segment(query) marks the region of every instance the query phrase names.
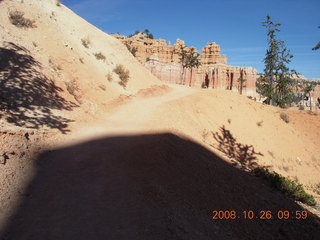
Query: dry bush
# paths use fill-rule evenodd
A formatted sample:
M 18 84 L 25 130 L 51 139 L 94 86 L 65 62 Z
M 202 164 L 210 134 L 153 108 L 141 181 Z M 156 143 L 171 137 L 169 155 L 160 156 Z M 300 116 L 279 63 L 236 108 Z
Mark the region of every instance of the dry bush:
M 201 133 L 203 143 L 204 142 L 206 142 L 207 138 L 209 135 L 209 131 L 207 129 L 203 129 Z
M 106 86 L 104 85 L 99 85 L 99 88 L 104 91 L 106 91 Z
M 113 79 L 112 74 L 110 73 L 108 73 L 107 75 L 107 79 L 110 83 Z
M 256 122 L 257 126 L 261 127 L 263 123 L 263 121 L 258 122 L 257 123 Z
M 72 95 L 73 95 L 73 96 L 77 102 L 81 104 L 82 103 L 81 99 L 81 95 L 79 93 L 80 89 L 76 81 L 77 80 L 73 80 L 69 82 L 65 82 L 67 89 L 68 92 Z
M 61 71 L 62 69 L 62 67 L 54 62 L 50 57 L 49 59 L 49 63 L 53 70 L 56 71 Z
M 119 64 L 117 65 L 116 66 L 113 71 L 114 72 L 118 75 L 121 81 L 119 82 L 119 86 L 120 85 L 124 88 L 126 88 L 126 86 L 130 77 L 129 74 L 129 70 L 125 69 L 123 65 Z
M 79 89 L 79 88 L 75 80 L 73 80 L 69 82 L 64 83 L 66 84 L 67 90 L 71 95 L 75 95 L 75 94 Z
M 89 48 L 89 46 L 91 42 L 89 38 L 85 38 L 81 39 L 82 44 L 85 48 Z
M 316 184 L 313 186 L 313 191 L 319 195 L 320 195 L 320 183 Z
M 24 17 L 24 13 L 20 11 L 12 11 L 14 12 L 10 12 L 9 15 L 10 22 L 14 25 L 20 28 L 32 28 L 37 27 L 34 25 L 35 21 L 33 21 Z
M 285 113 L 281 112 L 283 113 L 280 113 L 280 117 L 284 122 L 289 123 L 290 121 L 289 116 Z
M 138 48 L 136 47 L 131 46 L 130 43 L 126 42 L 125 41 L 125 45 L 129 51 L 130 51 L 132 55 L 136 57 L 136 53 L 138 50 Z
M 308 110 L 308 114 L 315 116 L 318 114 L 310 110 Z
M 99 53 L 95 53 L 94 55 L 98 61 L 99 60 L 105 61 L 106 59 L 106 58 L 100 51 Z

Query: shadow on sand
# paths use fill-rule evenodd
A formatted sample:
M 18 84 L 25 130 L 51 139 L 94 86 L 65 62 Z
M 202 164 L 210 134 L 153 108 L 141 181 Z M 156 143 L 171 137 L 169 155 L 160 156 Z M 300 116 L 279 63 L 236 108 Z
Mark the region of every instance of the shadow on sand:
M 222 152 L 232 159 L 236 160 L 240 163 L 242 168 L 247 168 L 252 169 L 258 166 L 257 165 L 258 156 L 263 156 L 263 154 L 259 152 L 256 152 L 253 145 L 241 144 L 243 143 L 238 142 L 236 138 L 234 137 L 230 131 L 225 128 L 225 126 L 221 126 L 223 127 L 220 127 L 220 133 L 218 132 L 212 133 L 213 138 L 215 139 L 218 144 L 217 148 Z M 215 147 L 214 145 L 211 146 Z
M 36 173 L 26 192 L 23 200 L 1 235 L 0 239 L 12 240 L 75 239 L 79 240 L 100 239 L 228 239 L 315 239 L 320 236 L 320 221 L 311 214 L 306 220 L 289 219 L 285 220 L 273 219 L 267 220 L 255 219 L 243 219 L 242 212 L 252 210 L 258 215 L 261 210 L 271 210 L 274 216 L 280 210 L 302 210 L 299 205 L 267 186 L 259 179 L 229 164 L 197 143 L 168 133 L 164 134 L 107 137 L 48 152 L 40 156 L 36 164 Z M 232 220 L 212 220 L 212 210 L 236 210 L 240 219 Z
M 0 118 L 4 117 L 9 122 L 17 126 L 37 129 L 43 126 L 59 130 L 63 133 L 66 133 L 68 124 L 72 120 L 53 114 L 51 110 L 66 110 L 70 111 L 77 105 L 62 98 L 59 94 L 63 90 L 55 85 L 55 83 L 40 72 L 41 66 L 29 53 L 27 49 L 18 46 L 13 43 L 5 43 L 4 47 L 0 49 Z

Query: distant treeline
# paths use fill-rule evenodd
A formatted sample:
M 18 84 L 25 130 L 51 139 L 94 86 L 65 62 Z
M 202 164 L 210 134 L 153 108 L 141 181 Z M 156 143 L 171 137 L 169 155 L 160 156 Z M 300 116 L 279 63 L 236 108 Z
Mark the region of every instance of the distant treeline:
M 144 33 L 145 34 L 147 38 L 152 39 L 154 39 L 154 37 L 152 33 L 147 29 L 146 28 L 143 32 L 139 30 L 137 30 L 132 34 L 131 34 L 127 37 L 131 37 L 136 35 L 140 33 Z

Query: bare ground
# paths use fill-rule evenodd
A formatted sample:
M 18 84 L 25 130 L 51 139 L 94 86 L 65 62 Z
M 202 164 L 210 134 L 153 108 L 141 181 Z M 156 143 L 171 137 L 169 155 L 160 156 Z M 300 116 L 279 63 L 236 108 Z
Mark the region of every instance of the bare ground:
M 2 239 L 317 239 L 320 233 L 320 220 L 310 213 L 306 220 L 295 219 L 295 213 L 304 209 L 299 205 L 268 186 L 262 181 L 242 170 L 236 168 L 219 154 L 214 153 L 211 147 L 191 139 L 177 130 L 165 131 L 165 126 L 156 126 L 154 118 L 163 107 L 176 101 L 184 101 L 195 94 L 195 89 L 176 87 L 153 97 L 136 97 L 99 118 L 95 121 L 78 127 L 67 136 L 60 137 L 58 146 L 39 155 L 34 162 L 30 179 L 23 192 L 19 202 L 11 213 L 12 217 L 5 222 Z M 243 211 L 253 210 L 257 217 L 263 210 L 270 210 L 275 217 L 280 210 L 288 210 L 292 214 L 290 219 L 243 219 Z M 233 220 L 213 220 L 212 210 L 235 210 L 240 218 Z M 181 123 L 176 119 L 176 124 Z

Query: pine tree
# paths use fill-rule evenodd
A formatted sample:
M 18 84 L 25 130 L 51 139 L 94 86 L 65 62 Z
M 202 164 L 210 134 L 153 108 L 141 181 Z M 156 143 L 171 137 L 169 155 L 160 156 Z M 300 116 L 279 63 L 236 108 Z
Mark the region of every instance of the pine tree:
M 243 88 L 246 87 L 246 86 L 245 82 L 248 80 L 241 77 L 238 79 L 239 87 L 239 91 L 242 96 Z
M 192 82 L 192 75 L 193 69 L 194 67 L 198 68 L 201 64 L 199 58 L 200 54 L 196 52 L 194 48 L 193 47 L 188 55 L 187 53 L 186 60 L 187 58 L 186 64 L 186 68 L 189 68 L 190 70 L 190 78 L 189 85 L 191 88 Z
M 197 53 L 194 48 L 191 48 L 190 51 L 187 51 L 185 45 L 180 45 L 180 52 L 177 53 L 181 56 L 180 57 L 179 59 L 183 69 L 180 77 L 180 82 L 182 85 L 183 79 L 184 81 L 186 69 L 190 69 L 190 77 L 189 86 L 191 86 L 192 76 L 192 72 L 194 67 L 198 67 L 197 68 L 201 65 L 199 58 L 200 54 Z
M 145 33 L 146 37 L 150 39 L 154 39 L 154 37 L 152 33 L 151 33 L 149 29 L 145 29 L 143 33 Z
M 312 49 L 312 50 L 316 50 L 320 49 L 320 42 L 318 42 L 316 46 L 313 48 Z M 317 27 L 320 28 L 320 26 Z
M 292 78 L 292 74 L 297 73 L 293 70 L 290 70 L 287 65 L 290 63 L 293 56 L 290 52 L 285 46 L 284 41 L 276 39 L 276 33 L 280 31 L 279 28 L 280 24 L 272 22 L 270 17 L 268 14 L 266 21 L 263 22 L 263 26 L 267 28 L 268 44 L 269 45 L 264 60 L 265 67 L 264 70 L 264 74 L 258 79 L 257 86 L 258 90 L 262 95 L 266 97 L 264 103 L 273 105 L 278 106 L 284 108 L 288 106 L 293 100 L 294 94 L 293 90 L 294 82 Z
M 180 56 L 179 60 L 182 65 L 182 71 L 180 77 L 180 84 L 183 84 L 183 79 L 186 67 L 187 67 L 187 50 L 185 48 L 187 47 L 184 45 L 180 45 L 180 50 L 181 51 L 177 52 Z
M 307 96 L 308 94 L 309 103 L 310 107 L 310 111 L 312 111 L 312 103 L 311 92 L 314 91 L 314 90 L 316 86 L 316 84 L 311 82 L 306 82 L 304 88 L 303 86 L 304 95 Z

